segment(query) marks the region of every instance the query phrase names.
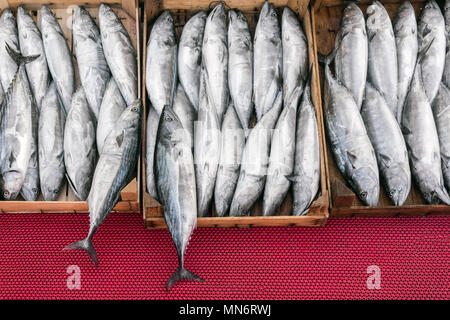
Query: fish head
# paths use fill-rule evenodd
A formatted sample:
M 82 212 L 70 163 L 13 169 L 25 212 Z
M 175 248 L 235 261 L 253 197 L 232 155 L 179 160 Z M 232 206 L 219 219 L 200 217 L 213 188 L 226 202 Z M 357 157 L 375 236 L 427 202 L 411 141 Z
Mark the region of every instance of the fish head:
M 260 24 L 264 31 L 264 33 L 272 34 L 278 32 L 279 30 L 278 16 L 276 11 L 273 5 L 267 1 L 266 0 L 261 10 L 258 25 Z
M 356 4 L 352 2 L 345 7 L 343 11 L 342 22 L 341 21 L 342 27 L 359 25 L 365 27 L 364 15 L 363 14 L 361 10 Z
M 169 10 L 164 10 L 160 15 L 153 25 L 152 31 L 151 32 L 152 36 L 156 36 L 164 41 L 165 46 L 176 46 L 176 37 L 173 17 L 171 15 Z
M 444 24 L 444 19 L 440 9 L 437 3 L 433 0 L 429 0 L 425 5 L 420 14 L 419 20 L 419 24 L 423 26 L 445 25 Z
M 411 183 L 410 174 L 405 171 L 401 166 L 390 166 L 388 173 L 389 173 L 386 179 L 386 184 L 387 194 L 395 206 L 399 206 L 403 205 L 407 198 L 409 194 L 410 188 Z
M 212 33 L 222 33 L 222 30 L 226 30 L 226 14 L 223 2 L 219 2 L 210 13 L 207 19 L 207 24 L 208 28 L 212 28 Z
M 171 145 L 175 142 L 177 142 L 183 139 L 185 135 L 181 121 L 173 109 L 169 106 L 165 106 L 161 114 L 158 130 L 158 138 L 163 144 L 167 145 Z
M 93 29 L 96 29 L 96 26 L 92 18 L 86 9 L 82 6 L 76 6 L 75 11 L 73 18 L 73 22 L 72 26 L 73 28 L 73 32 L 76 34 L 87 34 L 91 33 Z
M 108 31 L 114 31 L 117 29 L 117 25 L 121 23 L 119 19 L 113 9 L 109 6 L 107 4 L 101 3 L 99 9 L 99 20 L 100 28 L 103 29 L 102 32 L 102 36 L 104 36 L 103 34 L 103 30 Z
M 142 110 L 142 104 L 140 99 L 138 99 L 134 102 L 124 110 L 119 119 L 120 125 L 124 130 L 133 130 L 133 131 L 137 130 L 140 123 L 140 118 Z
M 22 187 L 24 178 L 22 174 L 20 172 L 16 171 L 10 171 L 6 173 L 1 177 L 0 181 L 2 192 L 4 199 L 9 200 L 15 200 L 20 191 Z
M 300 24 L 296 14 L 293 10 L 288 7 L 283 8 L 282 21 L 282 29 L 284 30 L 287 28 L 291 28 L 294 30 L 298 30 Z
M 21 193 L 23 197 L 26 201 L 36 201 L 39 195 L 39 188 L 38 183 L 39 185 L 39 179 L 31 179 L 28 181 L 24 182 L 23 187 L 22 185 Z
M 230 27 L 239 32 L 241 30 L 247 30 L 248 28 L 248 23 L 246 18 L 242 11 L 235 9 L 231 9 L 228 11 L 229 23 Z
M 308 209 L 310 204 L 312 200 L 315 195 L 312 194 L 311 185 L 300 179 L 299 180 L 295 185 L 294 183 L 295 200 L 294 198 L 292 210 L 294 215 L 301 215 Z
M 354 190 L 359 198 L 368 206 L 376 206 L 378 202 L 379 198 L 379 180 L 378 173 L 369 167 L 362 167 L 354 171 L 352 177 L 352 181 Z
M 47 30 L 54 30 L 59 32 L 60 28 L 60 27 L 54 14 L 46 5 L 42 5 L 40 12 L 40 19 L 42 31 L 43 35 L 44 33 L 45 39 L 47 36 Z
M 6 8 L 0 17 L 0 23 L 3 27 L 0 31 L 1 34 L 10 35 L 16 37 L 17 32 L 17 28 L 16 21 L 12 12 L 9 8 Z
M 366 24 L 368 32 L 376 32 L 381 29 L 392 28 L 392 24 L 389 16 L 386 10 L 382 4 L 378 1 L 374 1 L 367 9 L 367 22 Z
M 404 1 L 400 6 L 398 10 L 395 18 L 395 22 L 393 25 L 396 36 L 398 36 L 398 33 L 403 31 L 408 32 L 407 34 L 411 33 L 415 33 L 417 30 L 417 22 L 416 22 L 414 9 L 412 5 L 409 1 Z

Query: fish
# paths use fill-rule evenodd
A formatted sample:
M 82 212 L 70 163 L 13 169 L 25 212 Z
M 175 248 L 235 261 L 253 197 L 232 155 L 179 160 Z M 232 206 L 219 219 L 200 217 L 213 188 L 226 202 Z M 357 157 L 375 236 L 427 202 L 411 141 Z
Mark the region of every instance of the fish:
M 201 75 L 199 97 L 200 97 L 197 121 L 194 128 L 194 165 L 196 178 L 197 198 L 197 210 L 199 218 L 207 215 L 211 204 L 214 193 L 213 193 L 220 157 L 221 137 L 220 126 L 215 107 L 211 100 L 207 90 L 208 76 L 204 67 L 202 68 Z
M 37 59 L 25 66 L 30 86 L 37 105 L 38 111 L 40 111 L 41 104 L 50 82 L 50 75 L 45 54 L 43 42 L 41 33 L 33 19 L 23 7 L 19 6 L 17 10 L 17 23 L 20 51 L 23 56 L 40 55 Z
M 334 156 L 335 161 L 341 173 L 356 194 L 365 205 L 372 206 L 376 206 L 379 199 L 380 184 L 379 183 L 379 172 L 375 153 L 365 127 L 364 123 L 357 105 L 350 91 L 331 75 L 329 64 L 327 60 L 325 67 L 324 102 L 324 111 L 325 125 L 330 147 Z
M 308 44 L 306 36 L 294 11 L 292 11 L 288 6 L 283 9 L 281 28 L 282 42 L 282 49 L 283 55 L 282 59 L 283 67 L 283 102 L 286 107 L 297 87 L 301 86 L 303 87 L 308 75 L 308 66 L 309 62 L 308 53 Z
M 228 47 L 226 21 L 226 15 L 223 2 L 219 2 L 208 16 L 206 21 L 203 39 L 202 50 L 202 64 L 207 74 L 207 88 L 209 104 L 213 106 L 217 114 L 218 123 L 220 128 L 228 103 Z M 200 105 L 199 110 L 200 113 Z
M 0 17 L 0 80 L 2 85 L 5 92 L 7 91 L 12 81 L 16 74 L 18 67 L 17 63 L 11 57 L 6 48 L 6 44 L 7 45 L 16 52 L 20 51 L 18 32 L 16 21 L 12 12 L 9 8 L 6 8 Z
M 287 194 L 291 184 L 288 177 L 292 175 L 294 167 L 294 157 L 296 141 L 296 119 L 297 109 L 303 88 L 303 85 L 298 85 L 296 89 L 289 95 L 289 99 L 287 103 L 283 108 L 277 121 L 273 132 L 268 166 L 262 205 L 262 216 L 272 216 L 281 205 Z
M 439 140 L 441 163 L 444 181 L 447 191 L 450 190 L 450 132 L 449 128 L 450 122 L 450 89 L 443 83 L 441 83 L 437 94 L 433 102 L 432 107 L 433 114 Z
M 297 123 L 295 137 L 294 169 L 293 174 L 290 178 L 292 185 L 292 194 L 293 198 L 292 215 L 297 216 L 305 215 L 308 212 L 309 208 L 319 191 L 320 187 L 321 163 L 320 152 L 319 132 L 315 110 L 315 108 L 311 100 L 311 77 L 305 87 L 300 104 L 297 111 Z
M 177 82 L 177 43 L 173 18 L 168 10 L 165 10 L 158 18 L 153 25 L 147 45 L 146 70 L 146 86 L 148 95 L 153 107 L 160 113 L 165 105 L 172 106 Z
M 128 33 L 120 20 L 114 11 L 107 5 L 101 2 L 99 9 L 99 13 L 98 18 L 102 44 L 105 57 L 111 73 L 114 78 L 125 101 L 128 106 L 135 102 L 138 96 L 137 72 L 137 65 L 136 52 Z
M 417 58 L 418 50 L 417 25 L 414 9 L 409 1 L 404 1 L 400 6 L 395 17 L 393 26 L 394 30 L 397 54 L 398 76 L 398 90 L 397 94 L 398 98 L 396 119 L 399 123 L 401 122 L 403 106 L 406 98 L 413 74 Z
M 64 129 L 64 135 L 63 154 L 66 170 L 66 176 L 70 186 L 76 197 L 81 201 L 85 201 L 90 193 L 97 158 L 96 137 L 96 123 L 95 116 L 88 103 L 86 95 L 81 85 L 74 94 L 72 101 L 72 106 L 67 116 Z M 111 131 L 114 130 L 114 126 Z
M 264 191 L 264 186 L 268 168 L 271 144 L 272 140 L 271 135 L 281 111 L 282 107 L 282 92 L 280 87 L 273 106 L 268 110 L 251 131 L 246 141 L 242 157 L 240 173 L 237 184 L 230 207 L 230 216 L 239 216 L 248 215 L 251 208 Z
M 450 87 L 450 0 L 446 0 L 445 2 L 444 9 L 445 26 L 446 32 L 446 48 L 445 63 L 443 76 L 442 81 L 447 87 Z
M 141 114 L 142 105 L 140 98 L 126 108 L 118 119 L 114 128 L 107 137 L 101 154 L 95 169 L 91 187 L 88 198 L 90 225 L 88 234 L 85 239 L 70 244 L 63 249 L 66 250 L 75 250 L 80 249 L 85 251 L 98 268 L 98 257 L 92 242 L 94 234 L 120 199 L 120 192 L 135 176 L 139 149 Z M 95 141 L 91 144 L 95 146 Z
M 401 122 L 402 130 L 408 151 L 412 175 L 420 191 L 427 203 L 432 204 L 444 203 L 450 206 L 450 198 L 444 186 L 443 176 L 441 164 L 440 147 L 437 129 L 429 100 L 423 82 L 421 72 L 421 67 L 422 59 L 429 54 L 425 51 L 421 51 L 418 57 L 412 81 L 406 100 Z
M 160 198 L 164 209 L 164 217 L 177 252 L 179 264 L 178 268 L 171 276 L 166 285 L 167 290 L 171 289 L 175 283 L 181 280 L 197 281 L 202 282 L 201 278 L 186 269 L 184 265 L 185 258 L 185 254 L 189 241 L 197 223 L 197 210 L 194 163 L 190 143 L 184 131 L 181 121 L 172 108 L 165 106 L 162 111 L 157 135 L 156 154 L 156 181 L 159 200 Z
M 438 91 L 444 70 L 446 47 L 445 22 L 444 18 L 438 5 L 434 0 L 429 0 L 427 2 L 422 10 L 418 20 L 418 32 L 419 52 L 426 52 L 419 66 L 426 95 L 431 104 Z
M 253 103 L 252 99 L 253 89 L 253 45 L 249 26 L 247 20 L 241 11 L 230 9 L 228 12 L 229 19 L 228 34 L 228 50 L 229 54 L 228 61 L 228 82 L 230 95 L 234 105 L 235 110 L 241 123 L 243 129 L 248 136 L 249 124 L 253 109 Z
M 111 77 L 108 83 L 102 99 L 97 121 L 96 134 L 97 150 L 99 154 L 102 152 L 104 142 L 108 134 L 111 132 L 114 127 L 116 122 L 122 113 L 126 108 L 126 104 L 121 94 L 113 77 Z
M 374 1 L 367 9 L 367 19 L 366 23 L 367 27 L 368 43 L 368 68 L 367 79 L 384 97 L 391 111 L 397 118 L 398 112 L 398 101 L 397 97 L 398 81 L 398 73 L 396 45 L 394 33 L 390 18 L 384 6 L 378 1 Z
M 14 63 L 18 66 L 16 73 L 9 86 L 6 93 L 6 99 L 2 105 L 3 118 L 1 122 L 0 139 L 0 187 L 2 191 L 4 200 L 14 200 L 22 189 L 32 153 L 35 136 L 34 133 L 36 117 L 35 113 L 36 109 L 35 102 L 28 80 L 25 68 L 25 65 L 35 60 L 38 56 L 32 56 L 24 57 L 17 51 L 6 44 L 6 50 Z
M 361 111 L 362 117 L 369 137 L 375 152 L 381 177 L 386 193 L 395 206 L 400 206 L 404 204 L 409 194 L 411 186 L 411 172 L 409 164 L 408 155 L 402 132 L 395 115 L 393 115 L 384 98 L 380 92 L 369 82 L 366 83 L 365 97 Z
M 356 103 L 358 110 L 361 109 L 367 75 L 368 61 L 368 43 L 366 27 L 364 16 L 360 8 L 354 3 L 350 3 L 345 7 L 340 27 L 335 39 L 335 43 L 336 53 L 334 61 L 335 74 L 337 79 L 349 90 Z
M 64 107 L 66 115 L 70 109 L 72 97 L 75 87 L 75 76 L 72 55 L 68 46 L 66 39 L 57 19 L 54 14 L 46 5 L 42 5 L 40 12 L 40 23 L 45 54 L 50 73 L 56 85 L 58 93 Z
M 147 191 L 153 199 L 158 200 L 158 196 L 156 188 L 154 170 L 154 156 L 156 144 L 157 134 L 160 117 L 156 109 L 150 106 L 147 118 L 146 127 L 146 153 L 145 157 L 146 173 L 146 185 Z
M 81 6 L 76 6 L 72 26 L 74 51 L 77 61 L 80 78 L 87 100 L 97 120 L 98 119 L 102 101 L 105 91 L 111 75 L 109 69 L 103 50 L 100 32 L 98 26 L 85 8 Z
M 206 21 L 208 14 L 206 10 L 202 10 L 189 19 L 183 28 L 179 43 L 178 52 L 178 77 L 181 84 L 193 107 L 197 110 L 199 103 L 199 95 L 200 76 L 202 56 L 202 50 L 203 38 Z
M 265 1 L 261 10 L 258 22 L 255 30 L 254 41 L 254 64 L 253 87 L 253 96 L 257 120 L 259 121 L 263 116 L 267 112 L 273 107 L 278 93 L 281 89 L 282 83 L 282 46 L 281 33 L 277 15 L 273 5 L 267 1 Z
M 225 216 L 229 209 L 239 176 L 242 156 L 245 145 L 245 131 L 235 108 L 231 101 L 230 104 L 225 114 L 221 129 L 221 150 L 223 150 L 220 155 L 219 165 L 217 175 L 214 192 L 215 209 L 216 209 L 217 216 L 221 217 Z
M 63 107 L 60 103 L 57 91 L 56 84 L 52 81 L 48 88 L 46 93 L 42 101 L 39 120 L 39 136 L 38 140 L 39 158 L 39 176 L 43 197 L 45 201 L 56 201 L 64 181 L 66 169 L 64 159 L 64 115 L 62 111 Z
M 183 127 L 187 134 L 188 140 L 192 149 L 194 145 L 194 122 L 197 118 L 197 113 L 195 109 L 192 105 L 182 86 L 178 85 L 174 100 L 173 106 L 173 110 L 177 115 Z

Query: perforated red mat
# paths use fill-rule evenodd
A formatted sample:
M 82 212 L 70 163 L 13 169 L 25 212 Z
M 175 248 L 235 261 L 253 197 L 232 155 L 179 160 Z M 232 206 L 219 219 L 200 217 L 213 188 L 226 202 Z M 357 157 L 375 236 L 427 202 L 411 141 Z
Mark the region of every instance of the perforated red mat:
M 186 267 L 205 279 L 205 283 L 179 283 L 168 294 L 163 285 L 176 267 L 175 252 L 167 230 L 145 230 L 139 214 L 112 214 L 99 230 L 94 240 L 99 257 L 100 267 L 95 269 L 84 252 L 62 252 L 62 248 L 70 242 L 83 238 L 88 228 L 88 216 L 84 214 L 0 214 L 0 298 L 47 299 L 73 298 L 90 299 L 321 299 L 353 298 L 370 299 L 450 298 L 450 217 L 413 217 L 330 219 L 324 228 L 198 229 L 193 236 L 186 259 Z M 80 268 L 81 289 L 69 290 L 67 286 L 67 267 L 77 264 Z M 379 266 L 381 274 L 381 289 L 367 289 L 367 268 L 372 265 Z

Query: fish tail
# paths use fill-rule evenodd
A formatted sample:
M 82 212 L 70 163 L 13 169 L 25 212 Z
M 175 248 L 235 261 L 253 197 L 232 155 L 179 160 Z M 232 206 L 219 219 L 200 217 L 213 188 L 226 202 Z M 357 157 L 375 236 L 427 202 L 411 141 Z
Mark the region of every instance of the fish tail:
M 20 52 L 15 51 L 14 49 L 10 47 L 8 43 L 6 43 L 5 48 L 6 46 L 6 50 L 10 56 L 16 63 L 18 65 L 23 64 L 21 63 L 26 64 L 33 61 L 39 57 L 41 55 L 37 54 L 39 55 L 22 56 Z
M 204 280 L 193 273 L 189 271 L 182 266 L 179 266 L 177 270 L 175 271 L 167 282 L 166 285 L 166 289 L 169 290 L 179 281 L 184 280 L 202 282 L 204 282 Z
M 447 205 L 450 205 L 450 197 L 447 192 L 445 188 L 442 185 L 442 187 L 437 189 L 436 192 L 436 194 L 439 199 L 443 203 Z
M 97 254 L 93 245 L 92 241 L 88 236 L 88 238 L 78 241 L 72 243 L 65 247 L 63 250 L 78 250 L 80 249 L 86 251 L 86 252 L 94 263 L 95 267 L 98 267 L 98 261 Z

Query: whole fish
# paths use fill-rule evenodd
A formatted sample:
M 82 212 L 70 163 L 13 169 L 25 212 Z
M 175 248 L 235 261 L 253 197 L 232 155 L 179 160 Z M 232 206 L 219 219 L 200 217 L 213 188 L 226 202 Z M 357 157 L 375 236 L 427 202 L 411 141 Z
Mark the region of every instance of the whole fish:
M 298 108 L 297 115 L 296 138 L 295 147 L 293 176 L 291 177 L 293 194 L 293 206 L 292 213 L 296 216 L 305 215 L 319 190 L 320 184 L 321 164 L 319 134 L 315 110 L 315 108 L 311 101 L 311 84 L 309 80 L 303 92 L 302 100 Z
M 353 189 L 356 194 L 366 205 L 373 206 L 377 205 L 379 198 L 379 173 L 375 154 L 367 133 L 365 126 L 357 105 L 350 92 L 335 79 L 333 78 L 328 64 L 326 64 L 325 71 L 324 104 L 324 111 L 327 133 L 333 155 L 337 165 L 343 176 Z
M 37 58 L 36 56 L 23 57 L 6 43 L 6 49 L 12 59 L 18 67 L 6 94 L 6 100 L 3 104 L 2 108 L 3 116 L 1 123 L 0 138 L 1 154 L 0 159 L 0 186 L 5 200 L 15 200 L 23 185 L 32 153 L 33 142 L 35 138 L 34 132 L 36 117 L 36 110 L 35 101 L 30 88 L 25 68 L 25 64 L 31 62 Z
M 245 134 L 241 123 L 233 104 L 231 103 L 227 109 L 222 125 L 221 134 L 221 150 L 223 150 L 220 155 L 219 165 L 217 175 L 214 193 L 215 205 L 216 211 L 218 216 L 225 216 L 230 206 L 239 176 L 241 160 L 245 144 Z
M 206 216 L 209 210 L 214 193 L 213 192 L 217 174 L 218 166 L 220 158 L 221 138 L 220 126 L 216 110 L 207 91 L 208 76 L 204 68 L 202 68 L 200 84 L 198 117 L 194 129 L 194 158 L 197 193 L 197 202 L 198 216 L 202 217 Z
M 39 122 L 39 169 L 41 186 L 43 197 L 45 201 L 52 201 L 56 200 L 63 184 L 65 175 L 64 152 L 64 122 L 62 109 L 57 92 L 56 86 L 53 81 L 48 87 L 47 92 L 42 101 Z
M 250 209 L 264 191 L 264 186 L 266 179 L 268 165 L 271 145 L 271 135 L 272 131 L 275 126 L 282 107 L 282 93 L 280 89 L 273 106 L 269 110 L 257 123 L 248 136 L 243 152 L 240 172 L 230 209 L 230 216 L 239 216 L 248 215 Z
M 400 124 L 403 107 L 413 74 L 417 58 L 418 50 L 417 25 L 414 9 L 409 1 L 405 1 L 400 6 L 394 21 L 394 30 L 397 53 L 398 77 L 398 99 L 396 119 Z
M 254 70 L 253 81 L 254 101 L 257 119 L 260 120 L 264 114 L 270 110 L 273 106 L 278 93 L 281 89 L 282 79 L 282 44 L 280 28 L 277 15 L 273 5 L 267 1 L 265 1 L 261 11 L 255 32 L 254 41 Z
M 291 96 L 299 85 L 303 87 L 308 75 L 308 45 L 306 36 L 295 13 L 288 7 L 285 7 L 283 11 L 281 27 L 283 60 L 283 99 L 284 105 L 288 105 L 289 101 L 291 101 Z
M 184 268 L 184 263 L 185 253 L 191 236 L 196 226 L 197 220 L 197 210 L 194 166 L 192 153 L 190 145 L 180 120 L 173 110 L 169 107 L 164 107 L 162 113 L 161 120 L 159 125 L 156 152 L 156 177 L 158 194 L 164 209 L 164 215 L 168 228 L 177 251 L 179 265 L 166 284 L 168 290 L 177 282 L 181 280 L 187 280 L 204 281 L 191 272 Z
M 110 76 L 110 72 L 103 50 L 101 37 L 99 29 L 87 10 L 80 6 L 76 6 L 75 13 L 73 19 L 73 36 L 75 56 L 76 56 L 81 83 L 85 92 L 87 100 L 97 120 L 102 101 Z
M 402 134 L 400 127 L 381 93 L 368 82 L 366 85 L 365 95 L 365 99 L 361 110 L 361 114 L 365 124 L 368 135 L 371 141 L 376 155 L 381 176 L 387 195 L 396 206 L 401 206 L 408 197 L 411 185 L 411 174 L 406 146 Z
M 229 53 L 228 68 L 228 82 L 231 99 L 233 101 L 235 110 L 241 123 L 243 129 L 247 133 L 249 129 L 249 123 L 252 111 L 253 104 L 252 100 L 253 80 L 253 45 L 249 26 L 247 20 L 241 11 L 237 10 L 228 10 L 229 19 L 228 34 L 228 49 Z
M 208 14 L 204 9 L 196 14 L 184 25 L 179 43 L 178 54 L 178 74 L 179 80 L 191 103 L 197 111 L 198 108 L 199 100 L 199 92 L 200 76 L 202 56 L 202 49 L 203 37 L 206 21 Z
M 441 162 L 439 140 L 435 122 L 430 104 L 422 81 L 421 69 L 420 65 L 426 52 L 424 51 L 419 55 L 409 92 L 406 99 L 402 119 L 402 130 L 408 150 L 409 157 L 412 174 L 423 196 L 428 203 L 433 204 L 444 203 L 450 206 L 450 198 L 444 186 Z
M 291 94 L 276 123 L 272 138 L 269 161 L 263 199 L 262 206 L 262 215 L 267 216 L 274 215 L 276 211 L 280 206 L 288 193 L 290 185 L 289 177 L 292 175 L 294 167 L 294 157 L 296 141 L 295 135 L 296 131 L 296 119 L 297 109 L 301 95 L 303 85 L 299 85 Z
M 450 190 L 450 121 L 450 90 L 444 83 L 440 83 L 440 88 L 433 102 L 432 107 L 435 122 L 438 135 L 440 148 L 441 164 L 443 173 L 443 177 L 447 190 Z
M 82 201 L 86 200 L 90 191 L 97 157 L 96 141 L 95 136 L 96 131 L 95 122 L 95 116 L 89 106 L 83 87 L 80 86 L 73 96 L 71 109 L 68 113 L 64 129 L 64 158 L 69 184 L 77 198 Z M 116 128 L 114 126 L 110 132 Z
M 146 183 L 147 191 L 150 195 L 150 196 L 156 200 L 158 200 L 158 196 L 156 188 L 154 170 L 154 156 L 156 144 L 157 134 L 160 117 L 158 113 L 151 105 L 147 118 L 146 127 L 146 154 L 145 158 L 146 172 Z
M 98 18 L 104 55 L 108 64 L 110 70 L 128 107 L 138 98 L 137 69 L 137 65 L 136 52 L 128 33 L 114 11 L 108 5 L 101 3 L 100 5 Z
M 358 6 L 354 3 L 349 3 L 344 10 L 340 28 L 335 40 L 335 46 L 337 50 L 334 62 L 336 77 L 351 93 L 356 103 L 358 109 L 360 109 L 362 104 L 367 74 L 368 58 L 368 43 L 364 15 Z
M 126 108 L 117 121 L 116 125 L 106 139 L 105 143 L 94 173 L 91 189 L 87 201 L 89 206 L 90 218 L 90 225 L 89 232 L 86 238 L 68 245 L 65 250 L 81 249 L 86 251 L 97 267 L 98 265 L 97 254 L 93 245 L 92 239 L 96 231 L 120 199 L 120 192 L 134 177 L 136 173 L 136 164 L 138 158 L 141 116 L 141 101 L 137 100 Z M 91 145 L 95 146 L 95 139 Z
M 209 103 L 216 110 L 219 128 L 222 122 L 224 114 L 228 105 L 228 52 L 227 39 L 226 16 L 223 2 L 219 2 L 207 17 L 204 33 L 202 49 L 202 54 L 203 64 L 207 74 L 207 90 Z
M 367 78 L 371 83 L 384 97 L 388 106 L 396 118 L 398 114 L 398 101 L 397 97 L 398 79 L 397 56 L 395 39 L 392 24 L 389 16 L 386 10 L 379 1 L 376 1 L 367 8 L 367 23 L 368 45 L 368 71 Z
M 126 104 L 121 94 L 113 77 L 111 77 L 108 83 L 102 100 L 100 109 L 97 120 L 96 138 L 97 144 L 97 149 L 100 155 L 101 154 L 103 147 L 104 142 L 107 136 L 113 129 L 117 120 L 126 108 Z
M 37 59 L 26 65 L 26 69 L 31 89 L 35 98 L 38 109 L 40 111 L 41 104 L 47 90 L 50 80 L 50 76 L 45 55 L 44 47 L 41 33 L 31 16 L 22 7 L 18 7 L 17 14 L 17 23 L 20 47 L 21 54 L 24 56 L 39 55 Z
M 18 32 L 17 28 L 16 21 L 12 12 L 9 8 L 6 8 L 0 17 L 0 77 L 1 83 L 5 92 L 7 91 L 12 81 L 15 76 L 18 67 L 16 61 L 13 60 L 9 54 L 6 49 L 6 45 L 9 45 L 14 51 L 19 52 L 19 45 Z
M 196 120 L 197 116 L 196 110 L 195 110 L 187 96 L 182 86 L 178 85 L 174 100 L 173 106 L 173 110 L 177 115 L 183 127 L 187 134 L 189 143 L 192 149 L 194 145 L 194 121 Z
M 418 30 L 419 52 L 427 51 L 420 64 L 420 71 L 423 81 L 424 89 L 430 103 L 432 102 L 437 93 L 442 77 L 444 69 L 446 49 L 445 22 L 439 7 L 434 0 L 428 0 L 419 17 L 418 24 Z
M 174 22 L 169 11 L 165 10 L 158 18 L 153 25 L 147 45 L 146 76 L 146 86 L 149 97 L 153 107 L 160 113 L 165 105 L 172 106 L 177 82 L 177 45 Z
M 445 65 L 444 69 L 443 78 L 442 80 L 447 87 L 450 87 L 450 0 L 446 0 L 445 2 L 444 11 L 445 24 L 446 32 L 446 48 Z

